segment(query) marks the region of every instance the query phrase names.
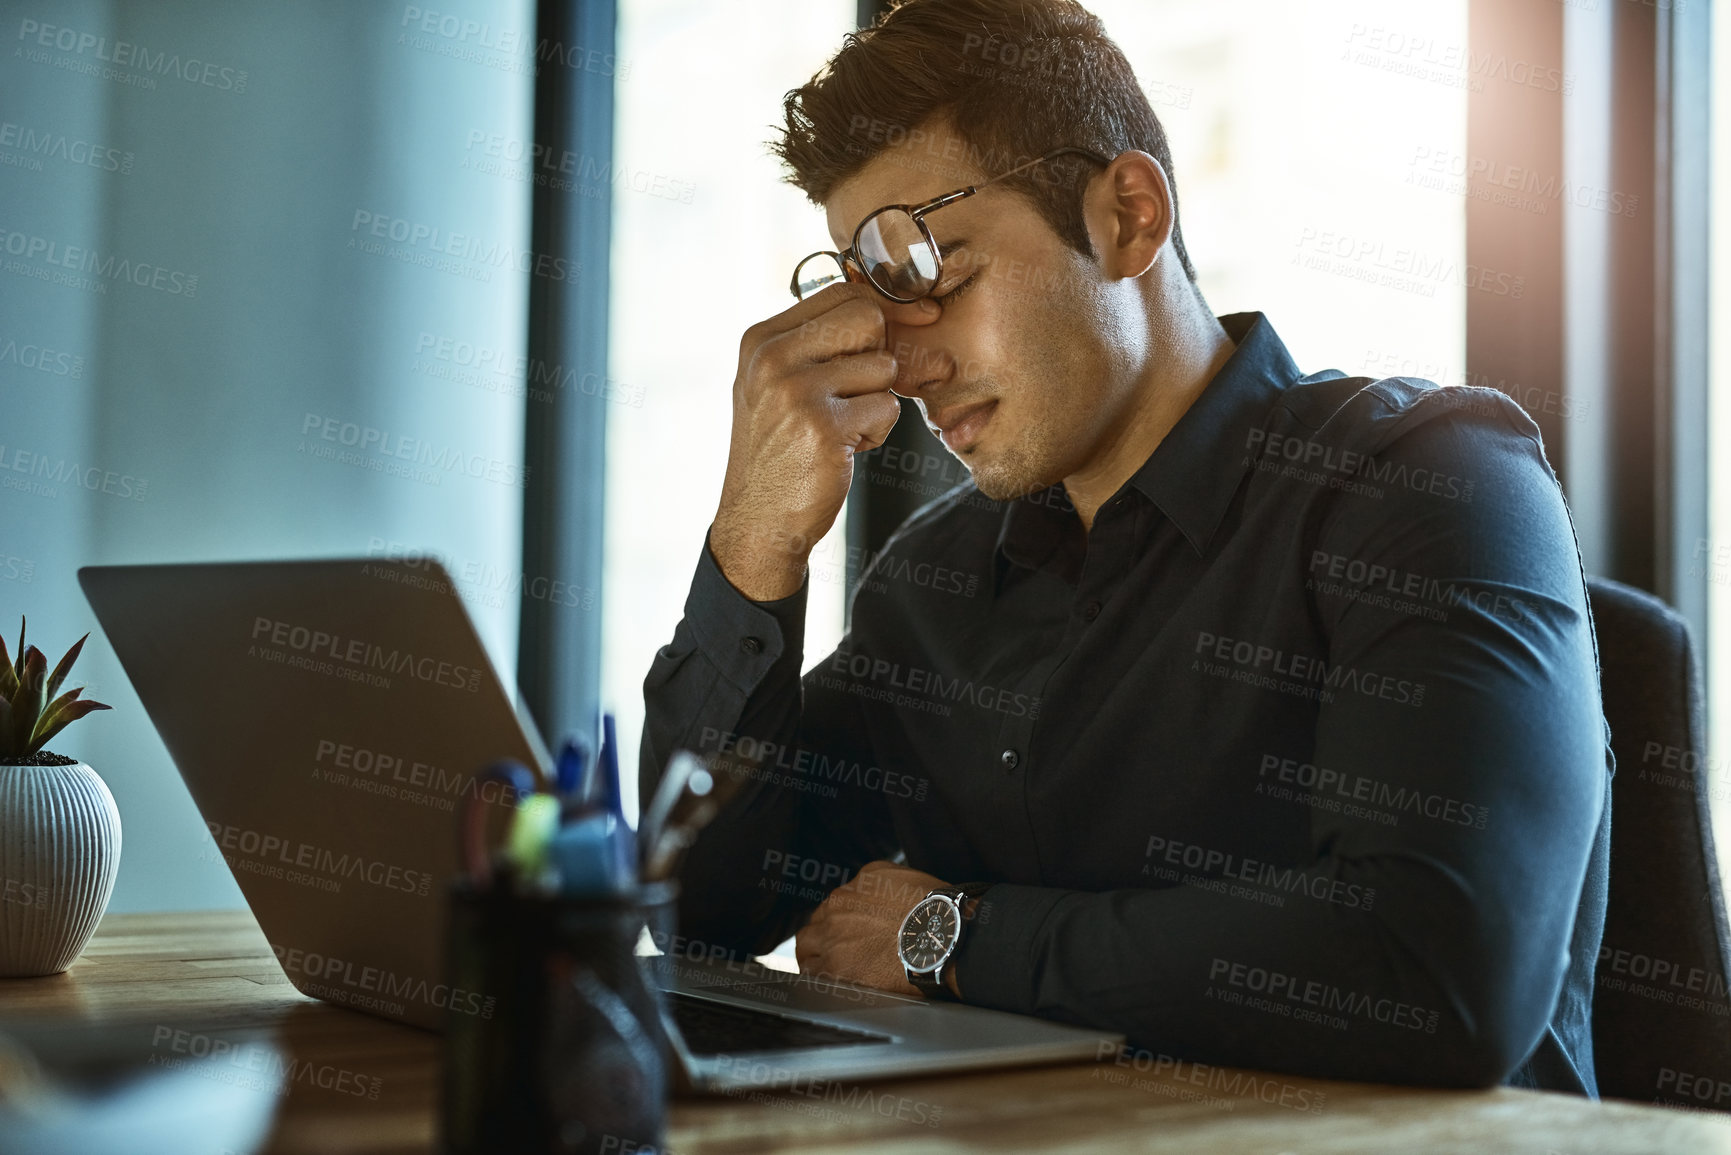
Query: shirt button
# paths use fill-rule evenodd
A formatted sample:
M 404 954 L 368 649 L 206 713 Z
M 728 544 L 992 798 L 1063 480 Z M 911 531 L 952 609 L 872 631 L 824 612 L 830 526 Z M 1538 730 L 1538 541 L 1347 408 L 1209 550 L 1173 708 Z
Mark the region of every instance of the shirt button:
M 1102 607 L 1100 601 L 1090 601 L 1084 609 L 1083 614 L 1086 621 L 1091 622 L 1095 620 L 1101 611 Z
M 1014 769 L 1019 763 L 1019 756 L 1016 750 L 1012 749 L 1006 749 L 1002 752 L 1000 760 L 1006 769 Z
M 756 655 L 762 652 L 763 645 L 760 639 L 754 636 L 747 636 L 741 640 L 741 649 L 746 653 L 752 655 Z

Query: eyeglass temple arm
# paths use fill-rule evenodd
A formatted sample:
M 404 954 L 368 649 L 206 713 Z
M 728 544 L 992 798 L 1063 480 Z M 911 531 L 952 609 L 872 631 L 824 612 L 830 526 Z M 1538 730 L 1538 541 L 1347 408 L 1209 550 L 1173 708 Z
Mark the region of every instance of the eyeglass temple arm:
M 1071 146 L 1059 148 L 988 180 L 974 187 L 974 191 L 1023 172 L 1027 169 L 1065 155 L 1080 155 L 1103 166 L 1109 166 L 1112 161 L 1101 154 L 1090 149 Z
M 1028 169 L 1064 155 L 1080 155 L 1103 166 L 1111 165 L 1111 160 L 1094 150 L 1072 146 L 1066 146 L 1050 152 L 978 184 L 933 199 L 911 210 L 915 214 L 923 214 L 973 195 L 983 188 L 1018 174 Z

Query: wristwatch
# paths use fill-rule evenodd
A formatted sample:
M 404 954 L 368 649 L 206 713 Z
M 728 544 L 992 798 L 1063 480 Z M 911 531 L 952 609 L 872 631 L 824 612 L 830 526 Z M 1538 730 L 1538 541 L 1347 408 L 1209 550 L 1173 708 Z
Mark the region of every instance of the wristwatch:
M 965 899 L 978 897 L 990 883 L 962 883 L 954 887 L 932 889 L 904 918 L 898 933 L 898 950 L 907 981 L 930 998 L 951 999 L 950 992 L 943 982 L 943 968 L 950 960 L 959 944 L 965 919 L 961 905 Z

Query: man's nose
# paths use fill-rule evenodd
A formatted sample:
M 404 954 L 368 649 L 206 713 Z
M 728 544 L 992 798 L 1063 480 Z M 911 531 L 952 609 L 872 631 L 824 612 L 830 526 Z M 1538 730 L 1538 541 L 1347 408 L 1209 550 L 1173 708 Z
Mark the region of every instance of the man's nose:
M 924 382 L 933 378 L 933 370 L 936 358 L 919 342 L 919 331 L 932 324 L 942 316 L 941 307 L 929 298 L 911 303 L 884 302 L 887 348 L 897 359 L 897 375 L 893 389 L 898 395 L 912 397 Z

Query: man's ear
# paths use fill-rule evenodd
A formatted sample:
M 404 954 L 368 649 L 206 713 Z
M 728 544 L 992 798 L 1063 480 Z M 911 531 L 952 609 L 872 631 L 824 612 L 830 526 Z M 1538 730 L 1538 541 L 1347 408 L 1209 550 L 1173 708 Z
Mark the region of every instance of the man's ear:
M 1133 150 L 1122 153 L 1090 188 L 1086 213 L 1089 231 L 1106 277 L 1112 280 L 1140 277 L 1152 268 L 1171 235 L 1173 217 L 1170 185 L 1163 167 L 1151 154 Z

